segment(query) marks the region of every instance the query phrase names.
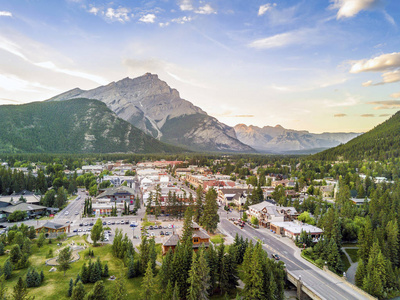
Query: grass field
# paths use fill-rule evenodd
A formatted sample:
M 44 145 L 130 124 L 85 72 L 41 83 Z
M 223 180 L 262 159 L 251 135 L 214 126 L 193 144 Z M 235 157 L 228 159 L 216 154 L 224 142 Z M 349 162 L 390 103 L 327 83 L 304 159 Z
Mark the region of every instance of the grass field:
M 345 273 L 349 268 L 350 268 L 351 264 L 348 259 L 346 255 L 343 253 L 341 253 L 341 257 L 343 264 Z
M 358 261 L 358 249 L 344 249 L 350 257 L 353 263 L 354 263 Z
M 223 237 L 225 237 L 221 234 L 217 234 L 215 235 L 210 238 L 211 242 L 213 242 L 215 244 L 221 244 L 223 241 Z

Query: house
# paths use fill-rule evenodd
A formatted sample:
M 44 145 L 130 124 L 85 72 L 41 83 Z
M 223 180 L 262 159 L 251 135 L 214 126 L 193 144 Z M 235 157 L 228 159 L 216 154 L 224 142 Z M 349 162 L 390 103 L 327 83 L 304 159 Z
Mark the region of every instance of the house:
M 325 186 L 321 186 L 320 191 L 322 192 L 323 198 L 325 198 L 332 197 L 334 192 L 334 185 L 327 185 Z
M 291 221 L 297 219 L 298 213 L 294 207 L 285 207 L 279 206 L 275 204 L 264 201 L 264 202 L 249 206 L 249 208 L 246 213 L 250 217 L 256 217 L 259 221 L 259 225 L 265 227 L 269 227 L 271 222 L 280 222 Z
M 46 238 L 47 237 L 55 237 L 61 234 L 66 233 L 70 233 L 70 224 L 61 224 L 47 221 L 44 225 L 35 228 L 36 234 L 45 233 Z
M 317 242 L 322 235 L 323 234 L 323 230 L 315 226 L 303 223 L 299 221 L 294 221 L 296 222 L 271 222 L 270 225 L 270 229 L 274 232 L 283 236 L 286 236 L 294 240 L 295 240 L 296 236 L 300 235 L 302 231 L 304 231 L 310 234 L 313 239 L 313 242 Z
M 22 203 L 21 197 L 25 198 L 24 199 L 24 202 L 31 204 L 34 204 L 39 205 L 40 203 L 40 197 L 36 195 L 32 194 L 12 194 L 14 195 L 5 196 L 1 196 L 0 199 L 1 202 L 16 202 L 21 201 Z
M 117 187 L 113 187 L 105 189 L 105 191 L 97 196 L 96 199 L 106 198 L 110 199 L 111 202 L 118 202 L 120 203 L 124 201 L 127 202 L 133 202 L 135 198 L 135 190 L 131 188 L 124 186 L 121 186 Z
M 234 204 L 238 206 L 243 205 L 245 204 L 248 197 L 251 193 L 253 189 L 243 188 L 222 188 L 218 190 L 218 194 L 217 199 L 221 204 L 226 205 Z
M 201 246 L 205 246 L 203 247 L 208 249 L 210 241 L 210 237 L 207 233 L 203 231 L 197 223 L 193 222 L 192 225 L 192 231 L 193 229 L 192 236 L 193 250 L 196 252 Z M 173 234 L 163 243 L 162 248 L 162 252 L 164 256 L 169 250 L 170 248 L 173 252 L 180 239 L 178 234 Z
M 350 198 L 350 202 L 351 200 L 355 205 L 360 206 L 364 204 L 365 203 L 367 203 L 371 200 L 368 198 Z

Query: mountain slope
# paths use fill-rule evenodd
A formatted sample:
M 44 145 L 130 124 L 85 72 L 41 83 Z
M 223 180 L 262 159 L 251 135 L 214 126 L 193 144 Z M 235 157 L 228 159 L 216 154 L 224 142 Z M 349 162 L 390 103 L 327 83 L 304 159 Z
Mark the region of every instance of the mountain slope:
M 367 159 L 374 160 L 382 160 L 393 157 L 400 157 L 400 111 L 399 111 L 386 121 L 371 130 L 348 142 L 331 149 L 324 151 L 313 156 L 318 159 L 331 160 L 340 160 L 338 159 L 355 160 Z
M 255 152 L 252 148 L 239 141 L 233 128 L 222 123 L 188 101 L 180 98 L 178 91 L 169 87 L 165 82 L 160 80 L 157 75 L 147 73 L 140 77 L 132 79 L 128 78 L 89 90 L 74 89 L 49 99 L 49 101 L 61 101 L 80 97 L 99 100 L 103 102 L 121 118 L 154 137 L 162 141 L 177 145 L 183 145 L 195 150 L 245 152 Z
M 279 125 L 273 127 L 269 126 L 265 126 L 261 128 L 256 126 L 247 126 L 243 124 L 239 124 L 234 127 L 238 139 L 244 143 L 249 145 L 255 149 L 262 152 L 270 152 L 285 153 L 293 151 L 311 152 L 315 149 L 321 149 L 333 147 L 346 142 L 359 135 L 358 133 L 324 133 L 318 134 L 310 133 L 307 131 L 298 131 L 290 129 L 286 129 Z
M 0 152 L 6 152 L 11 153 L 20 152 L 83 153 L 103 153 L 122 152 L 129 153 L 152 152 L 177 152 L 183 150 L 173 146 L 167 145 L 147 135 L 129 123 L 119 118 L 102 103 L 96 100 L 82 99 L 76 99 L 62 102 L 37 102 L 21 105 L 0 105 L 0 128 L 8 128 L 0 131 Z

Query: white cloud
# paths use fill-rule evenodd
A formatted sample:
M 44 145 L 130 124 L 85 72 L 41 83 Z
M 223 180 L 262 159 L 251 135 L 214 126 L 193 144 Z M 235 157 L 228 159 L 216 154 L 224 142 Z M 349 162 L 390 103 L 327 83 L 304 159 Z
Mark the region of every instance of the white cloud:
M 393 53 L 380 55 L 371 59 L 366 59 L 355 61 L 350 62 L 352 66 L 351 65 L 350 73 L 370 72 L 374 72 L 385 71 L 398 68 L 400 67 L 400 52 L 395 52 Z
M 107 8 L 106 12 L 104 14 L 105 18 L 110 21 L 117 21 L 123 23 L 124 23 L 130 20 L 130 15 L 129 17 L 130 9 L 123 7 L 121 7 L 116 9 L 111 8 Z
M 366 87 L 371 86 L 373 82 L 371 81 L 373 80 L 369 80 L 369 81 L 362 83 L 362 86 Z
M 149 14 L 142 16 L 139 20 L 140 22 L 147 23 L 154 23 L 155 21 L 156 16 L 153 14 Z
M 392 93 L 390 96 L 390 97 L 395 98 L 400 98 L 400 92 L 396 92 L 398 93 Z
M 250 47 L 258 49 L 268 49 L 273 48 L 282 47 L 293 44 L 300 44 L 305 41 L 306 38 L 313 36 L 314 30 L 310 29 L 302 29 L 300 30 L 292 31 L 284 33 L 279 34 L 265 38 L 255 40 L 249 44 Z
M 388 83 L 399 82 L 400 80 L 400 71 L 398 70 L 394 70 L 396 71 L 387 72 L 382 74 L 383 79 L 383 83 Z
M 326 107 L 340 107 L 353 106 L 358 104 L 359 103 L 359 99 L 357 97 L 347 94 L 345 100 L 340 102 L 328 99 L 327 99 L 323 101 Z
M 193 4 L 192 6 L 192 1 L 190 0 L 181 0 L 179 6 L 182 11 L 190 11 L 194 9 Z
M 170 23 L 168 22 L 163 22 L 165 23 L 161 22 L 159 24 L 160 27 L 165 27 L 169 26 Z
M 91 9 L 87 11 L 92 14 L 97 15 L 100 10 L 100 8 L 96 7 L 94 7 L 94 6 L 90 8 Z
M 333 2 L 331 6 L 332 9 L 338 9 L 337 15 L 337 19 L 353 17 L 361 11 L 370 9 L 376 6 L 383 1 L 381 0 L 331 0 L 331 2 Z
M 212 8 L 210 4 L 206 4 L 203 6 L 198 8 L 195 12 L 195 13 L 200 14 L 216 14 L 217 12 Z
M 0 74 L 0 88 L 7 91 L 11 91 L 13 92 L 18 91 L 22 91 L 35 92 L 37 88 L 42 89 L 50 90 L 54 91 L 58 91 L 58 90 L 51 87 L 45 86 L 39 83 L 24 80 L 14 75 L 10 75 Z
M 391 109 L 399 109 L 400 107 L 400 100 L 389 100 L 385 101 L 377 101 L 367 102 L 367 104 L 377 105 L 379 106 L 374 107 L 374 110 Z
M 268 3 L 263 5 L 262 5 L 259 7 L 258 16 L 262 16 L 263 15 L 269 10 L 273 7 L 274 7 L 278 4 L 275 3 L 271 4 L 272 3 Z
M 183 24 L 187 22 L 189 22 L 193 19 L 192 18 L 187 16 L 183 16 L 183 17 L 173 19 L 170 21 L 175 23 L 182 24 Z
M 0 11 L 0 16 L 11 17 L 12 17 L 12 13 L 8 11 Z
M 108 84 L 110 82 L 99 76 L 91 74 L 76 70 L 71 70 L 63 68 L 57 67 L 54 63 L 50 61 L 45 61 L 47 62 L 35 63 L 33 64 L 42 68 L 51 70 L 55 72 L 62 73 L 73 76 L 82 78 L 87 79 L 102 85 Z

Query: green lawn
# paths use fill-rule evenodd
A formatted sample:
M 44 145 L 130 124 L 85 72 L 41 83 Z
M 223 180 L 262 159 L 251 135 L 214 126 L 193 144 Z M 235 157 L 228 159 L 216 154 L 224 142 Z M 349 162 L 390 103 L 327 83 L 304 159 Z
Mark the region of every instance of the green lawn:
M 43 270 L 45 277 L 43 284 L 39 287 L 35 288 L 28 288 L 29 296 L 35 296 L 36 299 L 68 299 L 67 294 L 70 279 L 75 279 L 81 268 L 84 262 L 88 263 L 89 259 L 87 255 L 89 248 L 80 252 L 81 259 L 76 262 L 71 264 L 71 269 L 66 272 L 65 278 L 62 272 L 49 272 L 51 267 L 45 265 L 46 257 L 49 249 L 53 249 L 54 256 L 57 254 L 56 250 L 60 248 L 55 240 L 51 245 L 46 241 L 45 245 L 40 249 L 34 244 L 32 244 L 32 254 L 29 259 L 31 263 L 39 272 Z M 122 277 L 126 278 L 126 270 L 121 259 L 113 257 L 111 251 L 111 244 L 99 247 L 90 247 L 94 252 L 95 257 L 91 260 L 95 261 L 99 255 L 103 266 L 107 261 L 109 269 L 109 274 L 118 277 Z M 126 286 L 128 293 L 128 299 L 134 299 L 141 300 L 140 294 L 142 277 L 138 277 L 133 279 L 126 279 Z M 28 269 L 14 270 L 10 279 L 6 281 L 9 296 L 12 292 L 12 289 L 20 276 L 25 279 Z M 63 246 L 72 241 L 76 243 L 86 243 L 82 237 L 76 236 L 63 242 Z M 112 291 L 114 282 L 103 278 L 107 290 Z M 8 256 L 8 255 L 0 256 L 0 265 L 3 265 Z M 91 290 L 94 284 L 84 284 L 87 291 Z
M 354 263 L 358 261 L 358 249 L 344 249 L 350 257 L 353 263 Z
M 345 273 L 351 265 L 347 257 L 344 253 L 341 253 L 341 258 L 343 263 L 344 269 Z
M 225 237 L 221 234 L 216 234 L 218 235 L 215 235 L 210 238 L 211 242 L 213 242 L 215 244 L 221 244 L 223 241 L 223 237 Z

